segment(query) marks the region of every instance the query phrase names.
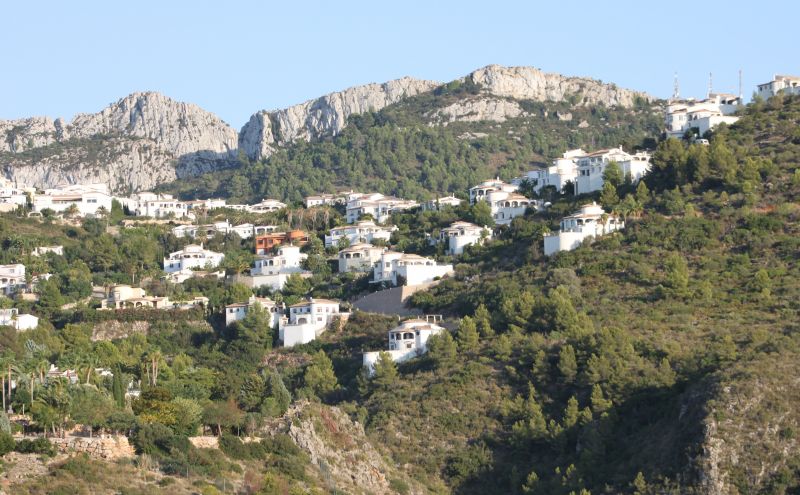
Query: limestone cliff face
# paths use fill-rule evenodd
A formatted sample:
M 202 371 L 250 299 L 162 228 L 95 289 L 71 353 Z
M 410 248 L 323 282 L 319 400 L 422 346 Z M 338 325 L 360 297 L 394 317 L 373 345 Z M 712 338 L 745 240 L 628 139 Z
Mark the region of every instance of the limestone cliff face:
M 523 100 L 546 101 L 571 101 L 580 105 L 598 105 L 632 107 L 639 97 L 645 101 L 653 101 L 652 97 L 644 93 L 621 88 L 592 79 L 579 77 L 569 77 L 553 73 L 547 73 L 531 67 L 507 67 L 496 65 L 491 65 L 475 71 L 466 77 L 481 87 L 486 93 L 499 97 L 507 97 Z
M 241 131 L 239 141 L 240 148 L 252 159 L 262 158 L 270 155 L 276 148 L 298 140 L 311 140 L 328 135 L 335 135 L 343 129 L 350 115 L 379 110 L 404 98 L 428 91 L 439 85 L 439 83 L 406 77 L 381 84 L 369 84 L 334 93 L 281 110 L 271 112 L 263 111 L 254 114 Z
M 484 121 L 503 122 L 510 118 L 514 118 L 526 115 L 518 103 L 511 100 L 488 97 L 479 97 L 457 102 L 430 113 L 431 123 L 443 125 L 453 122 L 477 122 Z
M 97 113 L 77 115 L 68 125 L 59 119 L 40 117 L 0 122 L 0 171 L 20 183 L 40 187 L 51 187 L 66 183 L 104 181 L 116 192 L 149 189 L 163 182 L 216 169 L 235 157 L 238 141 L 237 132 L 217 117 L 193 104 L 177 102 L 157 93 L 133 93 Z

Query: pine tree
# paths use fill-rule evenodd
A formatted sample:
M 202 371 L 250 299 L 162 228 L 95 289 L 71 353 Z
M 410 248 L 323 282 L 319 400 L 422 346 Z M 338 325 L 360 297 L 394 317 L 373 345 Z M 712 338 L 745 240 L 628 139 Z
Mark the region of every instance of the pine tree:
M 332 362 L 322 349 L 313 355 L 312 362 L 306 369 L 304 376 L 305 386 L 315 395 L 320 398 L 339 388 L 339 385 L 334 371 Z
M 636 188 L 635 196 L 640 205 L 645 205 L 649 200 L 650 196 L 650 192 L 646 184 L 643 180 L 640 180 Z
M 578 402 L 575 396 L 571 396 L 568 402 L 563 415 L 562 426 L 563 424 L 564 429 L 568 429 L 576 425 L 578 421 L 580 412 Z
M 454 365 L 457 355 L 457 345 L 449 331 L 444 331 L 431 337 L 428 341 L 429 356 L 434 362 L 437 368 L 444 368 Z
M 493 336 L 495 333 L 491 326 L 491 316 L 485 305 L 482 303 L 475 309 L 474 317 L 479 332 L 482 337 L 487 338 Z
M 559 359 L 558 368 L 562 376 L 565 383 L 573 383 L 577 374 L 577 361 L 574 349 L 571 345 L 568 344 L 563 347 L 559 353 Z
M 610 210 L 619 203 L 619 197 L 616 188 L 612 183 L 608 182 L 604 182 L 601 193 L 600 197 L 600 201 L 603 207 Z
M 459 351 L 464 352 L 477 352 L 479 344 L 479 337 L 476 324 L 473 318 L 466 316 L 460 322 L 456 337 L 458 344 Z
M 112 394 L 114 401 L 117 406 L 121 408 L 125 406 L 125 387 L 122 380 L 122 375 L 121 371 L 118 367 L 114 372 L 113 376 L 112 385 Z
M 380 352 L 379 357 L 374 366 L 374 371 L 373 382 L 379 389 L 388 390 L 394 387 L 398 380 L 398 372 L 396 364 L 389 354 L 385 352 Z
M 591 408 L 593 412 L 596 416 L 600 416 L 605 412 L 609 410 L 612 404 L 609 400 L 605 399 L 601 386 L 599 384 L 595 384 L 592 388 L 591 397 Z

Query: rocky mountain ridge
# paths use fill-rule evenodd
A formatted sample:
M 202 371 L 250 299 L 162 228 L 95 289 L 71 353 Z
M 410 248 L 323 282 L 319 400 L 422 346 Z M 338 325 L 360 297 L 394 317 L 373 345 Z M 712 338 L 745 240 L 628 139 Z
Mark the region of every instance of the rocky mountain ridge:
M 237 153 L 243 153 L 252 160 L 264 159 L 279 149 L 299 140 L 311 141 L 341 132 L 351 115 L 374 111 L 440 87 L 441 83 L 406 77 L 384 83 L 357 86 L 280 110 L 255 112 L 238 133 L 221 119 L 193 104 L 178 102 L 155 92 L 133 93 L 95 114 L 79 114 L 69 124 L 62 119 L 38 117 L 0 122 L 0 173 L 19 182 L 40 187 L 52 187 L 65 183 L 106 181 L 115 192 L 145 190 L 173 180 L 235 165 Z M 432 125 L 446 125 L 452 122 L 502 121 L 525 114 L 516 100 L 568 101 L 575 105 L 634 106 L 638 101 L 651 102 L 653 98 L 645 94 L 586 78 L 568 77 L 528 67 L 506 67 L 491 65 L 477 70 L 457 81 L 473 83 L 479 90 L 444 108 L 432 108 L 426 115 Z

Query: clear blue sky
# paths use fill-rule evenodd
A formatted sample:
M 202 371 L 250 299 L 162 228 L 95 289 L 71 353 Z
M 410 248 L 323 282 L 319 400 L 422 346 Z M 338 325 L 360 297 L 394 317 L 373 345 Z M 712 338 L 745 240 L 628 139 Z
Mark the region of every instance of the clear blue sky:
M 0 46 L 4 52 L 0 77 L 0 120 L 36 115 L 70 118 L 76 113 L 97 111 L 133 91 L 156 90 L 178 100 L 196 103 L 238 128 L 257 110 L 281 108 L 346 87 L 404 76 L 449 81 L 487 64 L 528 65 L 563 74 L 589 76 L 665 97 L 672 93 L 673 73 L 678 72 L 683 96 L 705 96 L 709 71 L 713 72 L 715 90 L 734 92 L 738 86 L 737 71 L 743 68 L 745 95 L 750 95 L 755 84 L 770 79 L 773 73 L 800 73 L 797 39 L 800 2 L 788 0 L 766 2 L 714 1 L 546 1 L 380 1 L 182 1 L 174 0 L 101 1 L 9 1 L 0 7 Z

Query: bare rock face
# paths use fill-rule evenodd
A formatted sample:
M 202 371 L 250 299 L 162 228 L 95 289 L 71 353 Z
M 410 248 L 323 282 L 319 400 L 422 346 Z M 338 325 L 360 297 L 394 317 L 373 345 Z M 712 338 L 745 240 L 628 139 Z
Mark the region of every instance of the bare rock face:
M 432 119 L 432 123 L 446 125 L 449 123 L 458 121 L 463 122 L 475 122 L 484 121 L 503 122 L 510 118 L 515 118 L 526 114 L 518 103 L 511 100 L 488 97 L 486 98 L 471 99 L 454 103 L 438 110 L 429 115 Z
M 337 134 L 343 129 L 350 115 L 379 110 L 404 98 L 428 91 L 436 87 L 439 83 L 406 77 L 381 84 L 369 84 L 355 87 L 334 93 L 281 110 L 271 112 L 263 111 L 256 113 L 241 130 L 239 141 L 240 148 L 252 159 L 263 158 L 270 155 L 277 146 L 282 146 L 298 140 L 312 140 L 324 136 Z
M 0 121 L 0 172 L 19 183 L 44 188 L 67 183 L 90 182 L 107 182 L 114 192 L 121 192 L 150 189 L 157 185 L 178 178 L 214 170 L 235 157 L 238 141 L 237 132 L 217 117 L 193 104 L 177 102 L 157 93 L 133 93 L 97 113 L 77 115 L 68 125 L 59 119 L 39 117 L 10 121 Z
M 570 101 L 579 105 L 598 105 L 632 107 L 638 98 L 648 101 L 653 101 L 652 97 L 644 93 L 621 88 L 592 79 L 579 77 L 569 77 L 554 73 L 547 73 L 531 67 L 505 67 L 497 65 L 491 65 L 475 71 L 466 77 L 491 95 L 524 100 L 545 101 Z

